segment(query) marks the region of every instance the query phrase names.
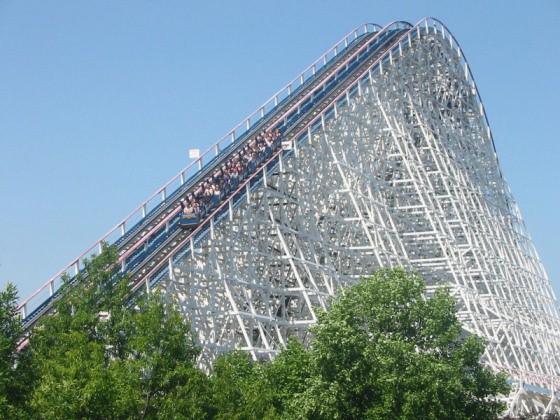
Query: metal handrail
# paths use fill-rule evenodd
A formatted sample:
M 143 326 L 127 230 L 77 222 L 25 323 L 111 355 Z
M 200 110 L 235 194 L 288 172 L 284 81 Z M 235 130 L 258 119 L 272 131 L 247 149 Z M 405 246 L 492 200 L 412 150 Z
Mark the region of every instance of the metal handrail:
M 361 47 L 339 65 L 335 72 L 345 66 L 364 50 L 368 48 L 372 43 L 376 42 L 377 35 Z M 120 257 L 118 261 L 120 263 L 136 250 L 144 241 L 148 239 L 151 235 L 146 234 L 145 236 L 131 247 L 126 250 Z M 174 217 L 178 212 L 179 206 L 173 210 L 155 226 L 151 229 L 154 231 L 160 228 L 168 221 Z M 293 105 L 287 110 L 283 111 L 284 115 L 288 115 L 309 98 L 314 92 L 310 92 Z M 392 30 L 392 27 L 400 24 L 403 22 L 393 22 L 380 30 L 379 34 Z M 314 90 L 315 91 L 321 86 L 327 85 L 327 81 L 325 81 Z

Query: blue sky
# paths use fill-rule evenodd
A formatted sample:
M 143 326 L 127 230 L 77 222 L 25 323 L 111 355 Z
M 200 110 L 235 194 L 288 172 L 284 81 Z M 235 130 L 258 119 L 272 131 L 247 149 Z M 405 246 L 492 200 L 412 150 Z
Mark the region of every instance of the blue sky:
M 560 292 L 560 166 L 559 125 L 560 70 L 560 3 L 554 0 L 529 2 L 503 1 L 320 1 L 186 1 L 182 2 L 122 1 L 117 2 L 35 1 L 0 1 L 0 286 L 10 281 L 18 286 L 21 297 L 26 297 L 104 234 L 188 163 L 188 149 L 205 148 L 221 137 L 356 26 L 368 22 L 384 25 L 398 19 L 415 23 L 427 15 L 440 19 L 458 39 L 470 64 L 488 114 L 502 168 L 558 296 Z

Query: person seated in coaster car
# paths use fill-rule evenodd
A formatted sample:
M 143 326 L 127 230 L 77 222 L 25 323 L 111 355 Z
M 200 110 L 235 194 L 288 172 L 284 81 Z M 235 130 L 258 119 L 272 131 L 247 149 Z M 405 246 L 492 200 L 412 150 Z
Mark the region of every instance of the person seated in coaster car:
M 181 218 L 180 219 L 179 224 L 181 228 L 193 229 L 199 225 L 201 220 L 200 215 L 200 209 L 199 204 L 195 201 L 196 202 L 187 201 L 183 210 L 181 214 Z

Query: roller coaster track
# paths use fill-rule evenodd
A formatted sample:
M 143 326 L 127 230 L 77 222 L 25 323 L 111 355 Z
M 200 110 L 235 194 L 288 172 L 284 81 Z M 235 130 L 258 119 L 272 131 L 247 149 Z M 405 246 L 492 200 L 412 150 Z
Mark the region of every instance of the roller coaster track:
M 119 258 L 123 273 L 129 274 L 132 280 L 132 290 L 136 290 L 146 274 L 172 252 L 174 248 L 186 238 L 197 233 L 180 229 L 178 225 L 179 215 L 179 200 L 195 190 L 205 178 L 210 176 L 264 130 L 279 128 L 284 131 L 284 141 L 288 143 L 297 127 L 302 127 L 314 116 L 322 111 L 356 79 L 357 75 L 376 61 L 412 26 L 405 22 L 394 22 L 381 29 L 378 25 L 366 25 L 353 31 L 295 79 L 300 81 L 298 88 L 292 89 L 293 82 L 286 86 L 289 95 L 280 101 L 279 96 L 281 91 L 259 108 L 261 115 L 257 122 L 249 123 L 258 111 L 244 121 L 246 130 L 235 139 L 236 130 L 241 124 L 209 149 L 198 161 L 198 171 L 185 182 L 186 169 L 179 174 L 182 185 L 168 196 L 167 192 L 172 180 L 151 197 L 161 195 L 162 201 L 148 213 L 146 209 L 146 203 L 140 206 L 143 216 L 131 229 L 125 229 L 125 222 L 130 220 L 130 215 L 71 264 L 50 280 L 19 306 L 24 322 L 25 333 L 31 329 L 42 315 L 49 312 L 58 293 L 54 283 L 73 267 L 76 275 L 80 269 L 80 262 L 95 249 L 101 249 L 100 244 L 120 227 L 121 236 L 112 243 L 118 246 Z M 30 303 L 46 289 L 50 295 L 29 312 Z M 216 155 L 203 166 L 202 159 L 214 150 Z M 265 107 L 274 101 L 274 108 L 265 114 Z M 311 70 L 311 76 L 305 81 L 305 72 Z M 330 61 L 326 60 L 332 50 L 335 54 Z M 317 70 L 319 61 L 323 61 L 323 67 Z M 225 138 L 232 140 L 224 147 Z M 360 28 L 364 33 L 359 36 Z
M 486 351 L 480 363 L 496 371 L 506 371 L 518 388 L 508 398 L 510 416 L 536 411 L 550 413 L 560 410 L 555 392 L 560 376 L 560 308 L 499 165 L 488 120 L 470 68 L 456 40 L 442 23 L 429 17 L 414 26 L 402 21 L 383 27 L 368 24 L 356 29 L 164 186 L 89 249 L 19 306 L 27 333 L 53 306 L 62 274 L 71 277 L 83 271 L 83 262 L 105 242 L 118 246 L 120 271 L 129 275 L 131 298 L 170 278 L 166 290 L 179 300 L 179 309 L 197 332 L 206 363 L 211 363 L 213 352 L 241 347 L 255 358 L 272 357 L 289 337 L 302 333 L 316 320 L 314 305 L 326 307 L 327 299 L 368 270 L 396 264 L 414 268 L 424 276 L 429 293 L 441 284 L 449 285 L 457 302 L 457 315 L 466 331 L 486 339 Z M 262 163 L 192 230 L 180 229 L 180 199 L 189 195 L 263 131 L 280 129 L 282 133 L 282 147 Z M 543 406 L 542 398 L 528 395 L 526 384 L 553 394 Z M 282 235 L 287 232 L 301 255 L 293 256 Z M 313 281 L 310 266 L 328 281 L 318 285 Z M 337 178 L 338 187 L 324 186 L 324 174 Z M 261 272 L 247 270 L 258 258 L 262 258 Z M 334 257 L 340 261 L 364 262 L 334 268 Z M 352 178 L 367 181 L 367 195 Z M 329 198 L 334 190 L 338 207 L 330 207 Z M 300 209 L 308 209 L 314 216 L 300 216 Z M 265 239 L 252 227 L 272 234 Z M 330 230 L 319 231 L 329 217 Z M 281 222 L 275 211 L 289 213 Z M 290 274 L 275 270 L 284 263 Z M 298 273 L 298 268 L 307 276 L 305 285 Z M 308 245 L 309 258 L 303 255 L 302 246 Z M 287 184 L 305 187 L 287 189 Z M 337 197 L 347 193 L 347 201 Z

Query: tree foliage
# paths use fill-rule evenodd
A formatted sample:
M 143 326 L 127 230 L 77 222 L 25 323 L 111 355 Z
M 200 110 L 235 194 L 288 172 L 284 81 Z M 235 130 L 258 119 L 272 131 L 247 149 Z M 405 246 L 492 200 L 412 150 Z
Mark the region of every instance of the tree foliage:
M 3 291 L 0 291 L 0 413 L 7 418 L 22 418 L 27 417 L 26 407 L 29 394 L 29 385 L 33 380 L 33 372 L 29 352 L 25 349 L 18 352 L 18 346 L 21 339 L 22 329 L 21 319 L 17 310 L 17 290 L 13 284 L 8 283 Z
M 455 312 L 453 299 L 446 288 L 438 289 L 429 299 L 425 298 L 426 289 L 423 281 L 417 274 L 408 274 L 402 269 L 380 270 L 346 291 L 330 308 L 328 313 L 321 312 L 310 352 L 310 373 L 305 391 L 295 397 L 293 407 L 302 418 L 424 418 L 431 419 L 494 418 L 505 408 L 492 397 L 499 393 L 508 391 L 504 377 L 495 375 L 481 366 L 479 361 L 484 350 L 483 341 L 474 336 L 463 337 Z
M 67 281 L 61 293 L 62 297 L 56 304 L 53 316 L 45 317 L 42 325 L 35 330 L 30 343 L 39 376 L 30 404 L 37 417 L 50 418 L 152 418 L 160 416 L 179 418 L 204 418 L 207 409 L 205 405 L 208 400 L 205 375 L 195 368 L 195 359 L 198 353 L 189 327 L 172 307 L 166 307 L 159 295 L 153 294 L 148 298 L 139 296 L 131 308 L 128 279 L 119 275 L 115 265 L 118 255 L 115 247 L 105 246 L 102 253 L 85 264 L 85 274 L 80 274 L 71 284 Z
M 115 264 L 118 256 L 115 247 L 104 246 L 102 254 L 85 263 L 85 271 L 71 281 L 67 279 L 51 316 L 45 317 L 33 333 L 28 346 L 18 354 L 17 347 L 21 333 L 21 323 L 16 311 L 17 292 L 11 284 L 0 296 L 0 413 L 7 418 L 75 418 L 274 419 L 283 418 L 320 419 L 484 419 L 495 418 L 504 408 L 493 396 L 508 392 L 504 377 L 484 369 L 479 362 L 485 347 L 479 338 L 463 334 L 455 313 L 454 302 L 446 288 L 438 289 L 427 299 L 423 279 L 402 269 L 381 270 L 342 292 L 338 300 L 332 302 L 328 312 L 321 312 L 308 348 L 293 338 L 272 362 L 254 362 L 246 352 L 234 352 L 218 357 L 210 376 L 196 369 L 195 362 L 199 352 L 189 327 L 172 305 L 166 305 L 158 294 L 130 299 L 129 280 L 119 274 Z
M 509 389 L 502 375 L 496 375 L 482 367 L 479 362 L 484 350 L 483 341 L 474 336 L 464 336 L 455 313 L 454 302 L 447 289 L 439 289 L 427 300 L 424 281 L 417 274 L 410 274 L 401 269 L 379 271 L 342 293 L 340 299 L 332 303 L 328 312 L 320 312 L 318 325 L 312 329 L 314 337 L 308 350 L 294 340 L 270 363 L 253 364 L 246 355 L 229 356 L 218 361 L 213 378 L 215 398 L 228 418 L 249 419 L 270 418 L 341 419 L 484 419 L 495 418 L 505 408 L 493 397 L 499 393 L 507 393 Z
M 309 353 L 300 342 L 292 339 L 272 362 L 253 362 L 248 353 L 237 351 L 218 357 L 214 365 L 214 369 L 210 379 L 214 405 L 217 419 L 267 419 L 288 418 L 293 412 L 290 404 L 294 397 L 305 389 L 309 362 Z

